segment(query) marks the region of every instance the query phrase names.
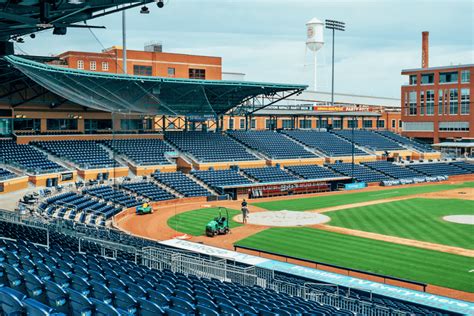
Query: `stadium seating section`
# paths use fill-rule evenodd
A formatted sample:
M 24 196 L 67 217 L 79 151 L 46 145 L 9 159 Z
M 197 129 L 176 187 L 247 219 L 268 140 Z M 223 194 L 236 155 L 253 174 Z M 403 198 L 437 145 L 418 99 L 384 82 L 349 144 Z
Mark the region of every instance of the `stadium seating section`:
M 8 170 L 4 169 L 5 168 L 0 168 L 0 181 L 6 180 L 9 179 L 16 177 L 16 175 Z
M 411 147 L 421 152 L 436 152 L 430 146 L 402 136 L 393 132 L 386 130 L 378 130 L 376 132 L 407 147 Z
M 229 131 L 228 134 L 229 135 L 253 150 L 263 153 L 267 157 L 271 159 L 286 159 L 309 158 L 315 158 L 316 155 L 306 150 L 300 145 L 289 139 L 280 133 L 269 131 Z
M 110 140 L 104 141 L 104 144 L 116 152 L 125 156 L 136 165 L 156 165 L 171 164 L 166 158 L 164 153 L 171 152 L 174 150 L 170 146 L 160 139 L 128 139 L 126 140 Z
M 136 198 L 131 196 L 120 190 L 114 189 L 109 186 L 99 186 L 94 188 L 89 189 L 85 189 L 83 192 L 85 193 L 115 204 L 118 204 L 124 207 L 128 208 L 136 206 L 144 202 L 140 199 L 137 200 Z
M 296 130 L 283 131 L 283 133 L 303 144 L 307 146 L 315 149 L 327 156 L 339 157 L 342 156 L 352 156 L 352 144 L 346 140 L 343 139 L 331 133 L 325 132 L 314 131 Z M 355 148 L 353 153 L 357 156 L 362 156 L 369 154 L 357 148 Z
M 362 182 L 380 182 L 384 180 L 389 180 L 393 179 L 389 176 L 381 173 L 359 164 L 354 164 L 354 173 L 353 175 L 356 180 Z M 337 163 L 333 164 L 326 165 L 330 168 L 337 172 L 342 174 L 346 176 L 352 176 L 352 164 L 348 163 Z
M 300 166 L 290 166 L 284 167 L 289 171 L 294 174 L 302 178 L 307 179 L 318 179 L 337 178 L 343 176 L 335 171 L 321 166 L 315 165 L 302 165 Z
M 110 158 L 109 153 L 102 147 L 98 144 L 92 141 L 68 140 L 64 141 L 49 141 L 33 142 L 32 144 L 62 159 L 72 162 L 82 169 L 91 169 L 98 168 L 113 167 L 117 162 Z
M 438 163 L 414 163 L 407 165 L 407 167 L 417 172 L 427 176 L 438 176 L 449 175 L 447 176 L 473 173 L 469 171 L 452 164 L 444 163 L 440 162 Z
M 191 174 L 198 179 L 206 184 L 212 188 L 218 188 L 223 186 L 234 185 L 249 184 L 254 183 L 244 176 L 240 174 L 235 170 L 208 170 L 206 171 L 192 171 Z
M 450 164 L 461 169 L 468 171 L 468 173 L 474 173 L 474 163 L 469 162 L 465 161 L 459 161 L 455 162 L 451 162 Z
M 258 158 L 247 151 L 245 147 L 226 135 L 218 133 L 196 132 L 169 132 L 165 134 L 165 139 L 181 151 L 190 155 L 200 162 L 243 161 L 247 161 L 258 160 Z
M 249 177 L 253 179 L 257 182 L 263 182 L 261 183 L 272 182 L 279 182 L 292 181 L 301 180 L 300 178 L 290 174 L 286 172 L 282 169 L 278 167 L 265 167 L 263 168 L 252 168 L 242 169 L 242 172 L 246 174 Z
M 175 196 L 162 188 L 151 182 L 141 181 L 140 182 L 136 182 L 124 183 L 120 186 L 124 189 L 127 190 L 152 201 L 161 201 L 165 200 L 174 199 Z
M 129 246 L 134 249 L 150 246 L 165 253 L 181 254 L 181 249 L 165 248 L 158 243 L 106 229 L 81 230 L 80 239 L 70 233 L 79 232 L 80 226 L 70 230 L 57 230 L 51 224 L 48 236 L 43 229 L 0 220 L 0 307 L 5 315 L 141 315 L 145 316 L 158 315 L 295 315 L 348 316 L 357 314 L 348 310 L 259 287 L 246 285 L 171 271 L 165 268 L 153 269 L 135 263 L 135 255 L 122 246 Z M 363 303 L 376 315 L 376 307 L 388 314 L 405 312 L 414 315 L 443 315 L 440 310 L 375 295 L 354 289 L 349 292 L 343 287 L 338 287 L 337 292 L 346 296 L 338 296 L 347 301 L 347 296 L 355 300 L 351 307 L 356 309 Z M 291 275 L 275 272 L 274 279 L 287 284 L 306 284 L 308 280 Z M 117 245 L 117 256 L 113 259 L 102 257 L 102 249 L 94 240 L 108 241 L 108 246 Z M 334 286 L 317 283 L 318 296 L 329 296 L 338 304 Z M 197 258 L 201 255 L 186 253 Z M 40 245 L 46 245 L 49 236 L 48 248 Z M 84 236 L 94 239 L 89 242 Z
M 408 168 L 402 167 L 391 162 L 383 161 L 376 161 L 372 162 L 365 162 L 362 164 L 372 169 L 396 179 L 414 178 L 419 177 L 424 175 L 417 172 L 413 170 Z
M 17 167 L 29 173 L 34 174 L 51 173 L 65 170 L 65 168 L 47 158 L 47 156 L 35 148 L 29 145 L 20 145 L 11 140 L 0 140 L 0 162 Z
M 155 172 L 152 176 L 155 180 L 171 188 L 186 197 L 209 196 L 210 192 L 205 188 L 200 185 L 191 179 L 183 173 L 179 172 L 175 172 L 165 173 Z
M 354 130 L 354 142 L 358 145 L 377 151 L 404 150 L 402 149 L 406 149 L 396 142 L 377 133 L 369 130 Z M 346 139 L 346 140 L 352 141 L 352 130 L 334 130 L 333 133 Z

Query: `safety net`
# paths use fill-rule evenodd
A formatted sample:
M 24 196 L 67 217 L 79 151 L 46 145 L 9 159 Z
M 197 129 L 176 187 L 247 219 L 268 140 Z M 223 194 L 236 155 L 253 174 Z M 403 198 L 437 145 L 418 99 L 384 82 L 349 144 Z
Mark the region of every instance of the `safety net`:
M 17 56 L 11 55 L 4 58 L 29 78 L 45 88 L 64 98 L 83 106 L 105 111 L 117 113 L 143 113 L 157 115 L 174 115 L 178 116 L 187 115 L 217 115 L 224 114 L 233 108 L 260 96 L 272 96 L 280 92 L 287 92 L 292 93 L 302 91 L 308 86 L 299 85 L 233 81 L 220 81 L 185 79 L 143 76 L 136 76 L 121 74 L 104 73 L 72 69 L 58 66 L 41 63 Z

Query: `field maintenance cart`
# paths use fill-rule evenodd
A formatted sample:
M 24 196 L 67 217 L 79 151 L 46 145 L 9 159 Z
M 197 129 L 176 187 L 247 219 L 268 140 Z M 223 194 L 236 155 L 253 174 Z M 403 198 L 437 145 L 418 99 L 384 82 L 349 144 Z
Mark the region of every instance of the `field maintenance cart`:
M 136 214 L 138 215 L 149 214 L 153 213 L 153 210 L 151 206 L 147 203 L 143 203 L 143 204 L 136 207 Z
M 219 207 L 219 216 L 210 221 L 206 226 L 205 229 L 206 236 L 211 237 L 213 237 L 217 235 L 224 235 L 230 233 L 229 220 L 229 213 L 227 208 L 223 207 Z M 224 211 L 226 216 L 221 216 Z

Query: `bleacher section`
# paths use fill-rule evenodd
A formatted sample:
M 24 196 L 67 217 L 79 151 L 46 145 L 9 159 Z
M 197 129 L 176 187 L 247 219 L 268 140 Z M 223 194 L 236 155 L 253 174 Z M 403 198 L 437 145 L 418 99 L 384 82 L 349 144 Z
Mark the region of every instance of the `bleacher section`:
M 167 152 L 172 152 L 173 148 L 160 139 L 123 139 L 119 140 L 109 140 L 102 142 L 107 146 L 119 154 L 126 156 L 130 161 L 139 166 L 152 165 L 159 165 L 170 164 L 170 162 L 166 159 L 164 154 Z
M 391 180 L 392 178 L 379 172 L 359 164 L 354 164 L 354 177 L 357 181 L 362 182 L 380 182 L 384 180 Z M 337 163 L 333 164 L 326 165 L 330 168 L 337 172 L 350 177 L 352 173 L 352 164 L 348 163 Z
M 368 130 L 354 130 L 354 141 L 357 145 L 361 146 L 377 151 L 405 150 L 405 149 L 396 142 L 372 131 Z M 334 130 L 331 132 L 350 141 L 352 140 L 352 130 Z
M 453 175 L 470 174 L 471 172 L 461 168 L 455 165 L 439 162 L 441 163 L 414 163 L 407 165 L 407 167 L 420 173 L 427 176 L 441 176 L 446 175 L 450 176 Z
M 290 166 L 284 167 L 292 173 L 297 175 L 305 179 L 315 179 L 332 178 L 336 178 L 344 176 L 330 169 L 317 165 L 304 165 L 300 166 Z
M 457 167 L 458 168 L 468 171 L 470 173 L 474 173 L 474 163 L 473 163 L 466 161 L 458 161 L 456 162 L 451 162 L 450 164 Z
M 370 168 L 387 175 L 392 177 L 396 179 L 403 179 L 414 178 L 419 177 L 424 175 L 417 172 L 413 170 L 408 168 L 402 167 L 391 162 L 383 161 L 375 161 L 373 162 L 363 162 L 362 164 Z
M 352 144 L 349 142 L 331 133 L 327 132 L 312 131 L 300 130 L 288 130 L 281 133 L 283 133 L 307 146 L 315 149 L 319 151 L 327 156 L 339 157 L 344 156 L 352 156 Z M 355 148 L 354 152 L 356 156 L 365 156 L 369 154 L 357 148 Z
M 184 174 L 180 172 L 168 172 L 164 173 L 156 172 L 151 175 L 155 180 L 171 188 L 186 197 L 208 196 L 212 194 L 208 190 L 189 178 Z
M 218 133 L 206 132 L 168 132 L 164 134 L 166 140 L 181 151 L 190 155 L 200 162 L 214 162 L 237 161 L 248 161 L 256 160 L 260 159 L 245 150 L 246 148 L 226 135 Z
M 8 170 L 4 169 L 5 168 L 0 168 L 0 181 L 2 181 L 16 177 L 16 175 Z
M 139 182 L 122 183 L 121 187 L 138 195 L 146 198 L 152 201 L 160 201 L 174 199 L 175 197 L 174 195 L 163 189 L 151 182 L 146 182 L 143 181 Z
M 301 179 L 288 173 L 278 167 L 265 167 L 263 168 L 251 168 L 241 169 L 243 173 L 244 173 L 249 177 L 256 180 L 258 182 L 264 182 L 262 183 L 271 182 L 276 182 L 295 181 Z
M 213 189 L 228 185 L 252 184 L 252 181 L 245 177 L 241 175 L 235 170 L 208 170 L 206 171 L 192 171 L 191 174 L 209 186 Z
M 123 209 L 106 203 L 97 201 L 88 196 L 82 195 L 72 192 L 66 192 L 49 198 L 39 205 L 39 210 L 48 217 L 54 217 L 73 220 L 78 216 L 78 222 L 82 223 L 86 223 L 88 213 L 89 214 L 93 214 L 88 223 L 95 224 L 104 225 L 105 221 L 96 222 L 96 220 L 99 216 L 105 219 L 110 218 L 121 211 Z M 68 210 L 71 213 L 66 217 Z
M 137 199 L 131 196 L 120 190 L 114 189 L 109 186 L 99 186 L 97 187 L 83 190 L 83 193 L 91 195 L 112 203 L 121 205 L 124 207 L 128 208 L 136 206 L 141 204 L 144 202 L 140 199 Z
M 313 158 L 318 157 L 314 154 L 306 150 L 300 145 L 290 140 L 281 134 L 273 131 L 229 131 L 226 133 L 253 150 L 263 153 L 267 157 L 271 159 L 290 159 Z
M 14 166 L 26 171 L 28 173 L 33 174 L 52 173 L 66 170 L 65 168 L 48 159 L 47 156 L 35 148 L 29 145 L 20 145 L 11 140 L 0 140 L 0 162 Z
M 378 133 L 388 138 L 406 146 L 412 147 L 417 150 L 421 152 L 436 152 L 428 145 L 426 145 L 416 141 L 387 130 L 377 130 L 376 133 Z
M 118 163 L 111 159 L 108 152 L 98 144 L 93 141 L 69 140 L 64 141 L 49 141 L 33 142 L 32 144 L 60 158 L 71 162 L 77 165 L 81 169 L 109 168 Z

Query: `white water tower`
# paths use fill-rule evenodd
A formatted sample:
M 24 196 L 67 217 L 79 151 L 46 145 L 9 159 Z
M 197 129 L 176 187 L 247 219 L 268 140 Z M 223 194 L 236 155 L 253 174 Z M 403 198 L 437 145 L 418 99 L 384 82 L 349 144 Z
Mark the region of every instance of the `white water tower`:
M 314 89 L 316 92 L 317 86 L 317 52 L 323 47 L 324 43 L 324 35 L 323 37 L 324 29 L 324 23 L 316 18 L 314 18 L 306 23 L 307 31 L 307 36 L 306 45 L 309 50 L 313 52 L 314 58 Z

